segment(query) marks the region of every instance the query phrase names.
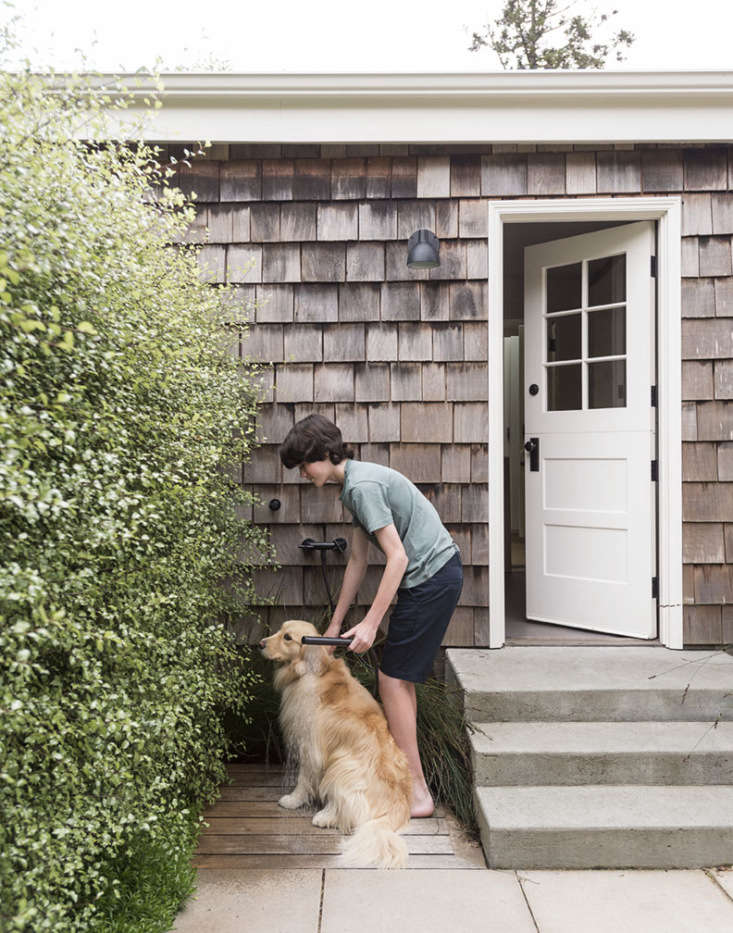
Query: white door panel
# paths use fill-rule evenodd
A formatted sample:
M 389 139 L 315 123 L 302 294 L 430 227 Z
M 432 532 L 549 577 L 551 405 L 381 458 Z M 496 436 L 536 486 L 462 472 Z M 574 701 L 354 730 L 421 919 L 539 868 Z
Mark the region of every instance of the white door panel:
M 650 438 L 648 432 L 637 432 L 626 438 L 621 451 L 617 435 L 548 434 L 540 437 L 540 471 L 526 473 L 527 506 L 539 512 L 529 519 L 526 543 L 527 618 L 642 638 L 654 636 L 655 601 L 651 597 L 652 544 L 649 531 L 653 521 L 652 498 L 634 478 L 640 473 L 650 480 Z
M 656 602 L 652 597 L 652 578 L 655 572 L 654 493 L 650 467 L 654 449 L 654 411 L 651 405 L 654 340 L 654 281 L 650 273 L 650 257 L 653 251 L 653 223 L 641 222 L 525 248 L 525 433 L 538 442 L 537 470 L 531 468 L 533 457 L 525 457 L 527 604 L 527 618 L 643 638 L 656 636 Z

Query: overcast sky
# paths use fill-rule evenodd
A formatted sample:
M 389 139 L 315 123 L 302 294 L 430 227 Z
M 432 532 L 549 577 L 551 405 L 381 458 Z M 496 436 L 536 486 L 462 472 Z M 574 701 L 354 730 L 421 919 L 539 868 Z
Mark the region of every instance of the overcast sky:
M 237 72 L 392 72 L 501 71 L 501 64 L 492 52 L 468 52 L 471 33 L 500 14 L 503 0 L 353 0 L 166 0 L 157 3 L 149 0 L 14 0 L 15 12 L 21 16 L 21 54 L 29 57 L 35 66 L 48 64 L 64 70 L 80 67 L 82 52 L 90 69 L 113 71 L 151 67 L 159 57 L 167 67 L 213 60 Z M 733 4 L 724 0 L 698 0 L 679 6 L 667 0 L 599 0 L 598 4 L 581 0 L 571 7 L 579 12 L 618 13 L 610 18 L 614 31 L 623 28 L 635 33 L 637 39 L 620 64 L 610 58 L 605 70 L 733 70 Z

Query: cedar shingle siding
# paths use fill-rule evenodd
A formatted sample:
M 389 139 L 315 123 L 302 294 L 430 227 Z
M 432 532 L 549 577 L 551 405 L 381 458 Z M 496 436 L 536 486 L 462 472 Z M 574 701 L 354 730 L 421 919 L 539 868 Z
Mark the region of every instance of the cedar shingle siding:
M 412 478 L 435 504 L 460 546 L 466 568 L 464 592 L 444 645 L 488 645 L 487 434 L 487 199 L 496 197 L 682 194 L 682 359 L 684 624 L 686 645 L 733 642 L 733 315 L 733 150 L 723 146 L 621 144 L 616 146 L 218 145 L 210 159 L 179 167 L 177 182 L 186 191 L 196 190 L 200 209 L 189 238 L 200 243 L 210 229 L 201 260 L 210 282 L 235 282 L 243 300 L 257 303 L 255 322 L 238 352 L 274 364 L 265 379 L 259 433 L 264 443 L 242 473 L 242 482 L 255 489 L 264 503 L 253 510 L 253 520 L 269 524 L 283 570 L 258 573 L 259 593 L 279 598 L 277 608 L 263 607 L 260 622 L 242 620 L 242 635 L 254 641 L 263 629 L 295 615 L 319 620 L 326 601 L 319 560 L 296 547 L 303 538 L 329 539 L 349 530 L 334 488 L 301 488 L 297 474 L 280 467 L 276 448 L 293 422 L 316 409 L 336 421 L 360 458 L 390 465 Z M 413 272 L 405 266 L 407 237 L 420 226 L 432 229 L 441 238 L 441 267 Z M 378 585 L 380 557 L 376 552 L 357 602 L 369 603 Z M 273 496 L 283 503 L 276 513 L 266 507 Z M 341 570 L 329 569 L 333 587 L 340 581 Z M 328 565 L 343 564 L 346 558 L 329 555 Z

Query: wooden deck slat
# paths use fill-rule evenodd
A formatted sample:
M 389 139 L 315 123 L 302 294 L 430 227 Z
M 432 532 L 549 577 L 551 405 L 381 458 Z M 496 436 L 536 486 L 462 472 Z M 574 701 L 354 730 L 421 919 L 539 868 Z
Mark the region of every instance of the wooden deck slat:
M 286 793 L 295 786 L 297 779 L 297 773 L 285 774 L 281 772 L 230 772 L 229 775 L 231 783 L 227 786 L 241 787 L 242 786 L 276 787 L 281 789 L 280 793 Z
M 279 806 L 277 802 L 261 800 L 251 801 L 229 801 L 219 800 L 210 806 L 203 814 L 205 819 L 220 817 L 237 818 L 244 818 L 277 817 L 285 819 L 293 819 L 312 818 L 317 809 L 305 807 L 294 810 L 287 810 Z M 438 806 L 430 819 L 447 819 L 448 813 L 444 807 Z
M 310 817 L 303 817 L 285 820 L 276 816 L 248 818 L 232 817 L 207 817 L 208 826 L 202 830 L 202 835 L 244 835 L 248 834 L 265 835 L 271 834 L 284 835 L 305 835 L 340 834 L 336 828 L 321 828 L 313 825 Z M 447 826 L 441 828 L 439 820 L 432 818 L 411 820 L 401 834 L 408 835 L 449 835 Z
M 196 854 L 339 854 L 347 837 L 338 833 L 324 835 L 288 835 L 278 834 L 256 835 L 204 835 L 200 837 Z M 418 836 L 404 835 L 409 854 L 432 854 L 453 855 L 452 841 L 449 837 L 436 835 Z
M 221 791 L 221 800 L 226 801 L 272 801 L 276 802 L 284 794 L 292 790 L 292 786 L 283 785 L 273 787 L 261 786 L 222 786 Z
M 272 773 L 276 772 L 281 773 L 286 770 L 284 766 L 280 764 L 272 764 L 268 765 L 260 762 L 249 763 L 245 762 L 231 762 L 226 764 L 226 770 L 235 773 L 240 773 L 244 772 L 249 773 Z
M 286 810 L 279 806 L 277 802 L 267 801 L 227 801 L 219 800 L 212 805 L 203 813 L 204 819 L 218 817 L 241 818 L 257 818 L 268 817 L 284 819 L 295 819 L 304 818 L 308 815 L 312 816 L 316 811 L 311 809 Z
M 193 857 L 193 866 L 200 869 L 220 869 L 224 868 L 239 869 L 251 868 L 266 869 L 320 868 L 345 868 L 342 855 L 294 855 L 290 854 L 264 855 L 238 855 L 200 854 Z M 467 861 L 456 856 L 440 854 L 436 855 L 410 855 L 408 869 L 475 869 L 485 870 L 485 864 L 479 864 Z

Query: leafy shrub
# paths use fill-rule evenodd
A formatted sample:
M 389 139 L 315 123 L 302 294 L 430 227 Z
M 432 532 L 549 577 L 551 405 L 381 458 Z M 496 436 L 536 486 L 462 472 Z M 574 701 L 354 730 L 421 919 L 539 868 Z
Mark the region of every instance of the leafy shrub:
M 268 546 L 245 518 L 250 502 L 225 465 L 245 461 L 254 443 L 257 376 L 230 352 L 232 334 L 220 325 L 232 298 L 227 289 L 201 284 L 195 249 L 181 243 L 194 211 L 165 181 L 151 150 L 142 145 L 85 145 L 76 138 L 81 119 L 92 120 L 87 138 L 99 140 L 97 123 L 114 101 L 91 93 L 83 82 L 51 90 L 51 79 L 5 73 L 0 76 L 0 419 L 0 924 L 2 930 L 104 930 L 133 856 L 145 848 L 174 859 L 190 849 L 192 823 L 223 777 L 227 741 L 221 724 L 225 709 L 245 716 L 253 674 L 224 624 L 252 598 L 251 572 L 236 555 L 267 552 Z

